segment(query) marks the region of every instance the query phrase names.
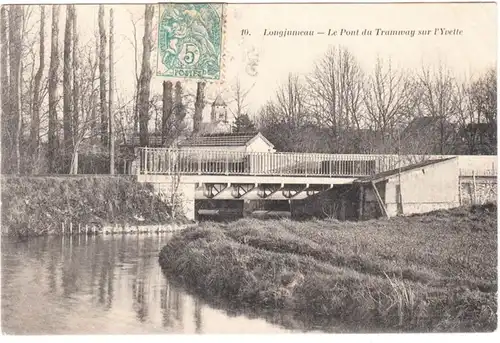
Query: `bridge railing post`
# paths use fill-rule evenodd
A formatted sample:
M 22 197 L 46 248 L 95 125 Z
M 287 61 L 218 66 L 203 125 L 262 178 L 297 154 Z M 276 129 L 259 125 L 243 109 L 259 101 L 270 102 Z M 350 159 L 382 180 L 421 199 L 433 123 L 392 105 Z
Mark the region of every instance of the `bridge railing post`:
M 283 154 L 279 155 L 282 157 L 280 162 L 282 163 L 279 163 L 279 170 L 280 176 L 283 176 L 283 166 L 284 162 L 283 164 L 284 157 L 283 159 L 284 155 Z
M 309 160 L 307 157 L 307 155 L 301 155 L 303 156 L 303 160 L 306 161 L 302 164 L 304 164 L 304 170 L 306 178 L 308 176 L 308 172 Z
M 201 152 L 198 151 L 197 153 L 198 165 L 198 175 L 201 175 Z
M 157 159 L 158 157 L 155 150 L 153 148 L 152 151 L 152 170 L 153 174 L 156 174 L 157 172 Z
M 171 149 L 168 149 L 167 153 L 168 155 L 168 171 L 167 169 L 168 175 L 171 175 L 172 161 L 172 156 Z

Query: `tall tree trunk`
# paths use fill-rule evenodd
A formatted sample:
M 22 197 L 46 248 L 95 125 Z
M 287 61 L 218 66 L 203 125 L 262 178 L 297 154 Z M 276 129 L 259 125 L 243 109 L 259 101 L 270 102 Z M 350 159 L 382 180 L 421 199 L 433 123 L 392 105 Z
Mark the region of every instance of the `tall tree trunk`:
M 180 81 L 177 81 L 175 85 L 175 94 L 174 111 L 176 122 L 176 123 L 180 123 L 184 120 L 185 116 L 185 109 L 183 103 L 182 97 L 183 95 L 183 91 L 182 86 Z
M 58 47 L 59 25 L 59 15 L 60 9 L 59 5 L 52 5 L 52 22 L 51 45 L 51 53 L 49 71 L 49 83 L 48 87 L 49 103 L 48 143 L 48 149 L 47 153 L 49 174 L 55 172 L 55 158 L 57 155 L 58 144 L 57 127 L 57 104 L 58 100 L 57 98 L 58 74 L 59 60 Z
M 96 137 L 100 136 L 100 128 L 96 125 L 99 121 L 97 110 L 98 102 L 98 96 L 97 92 L 92 92 L 91 101 L 91 112 L 90 117 L 91 115 L 90 127 L 91 137 Z
M 110 141 L 109 145 L 110 165 L 110 173 L 111 175 L 115 174 L 115 157 L 114 152 L 115 148 L 114 135 L 114 120 L 113 111 L 114 89 L 113 81 L 114 73 L 114 69 L 113 62 L 114 64 L 113 52 L 114 36 L 113 9 L 110 9 L 110 29 L 109 52 L 109 117 L 109 139 Z
M 108 121 L 107 117 L 108 113 L 107 107 L 106 92 L 106 41 L 107 43 L 106 31 L 104 25 L 104 5 L 99 5 L 98 19 L 99 25 L 100 46 L 99 47 L 99 62 L 100 84 L 100 102 L 101 124 L 101 142 L 104 147 L 108 147 Z
M 152 46 L 152 20 L 154 13 L 154 5 L 145 5 L 145 26 L 143 40 L 143 48 L 141 72 L 139 81 L 138 100 L 139 125 L 140 133 L 140 146 L 148 146 L 148 131 L 150 91 L 151 74 L 152 74 L 150 62 Z
M 205 82 L 198 82 L 197 85 L 197 91 L 195 105 L 195 110 L 193 120 L 193 133 L 198 133 L 200 129 L 200 127 L 202 120 L 203 114 L 203 110 L 205 105 L 204 100 L 204 94 Z
M 22 47 L 21 30 L 23 19 L 23 8 L 19 5 L 11 5 L 9 12 L 9 52 L 10 74 L 10 113 L 7 119 L 10 124 L 8 129 L 10 130 L 11 144 L 12 149 L 10 153 L 11 158 L 10 162 L 15 162 L 13 173 L 20 174 L 20 150 L 19 146 L 20 142 L 21 116 L 21 57 Z
M 100 120 L 98 111 L 96 107 L 99 103 L 98 99 L 101 93 L 97 91 L 92 91 L 91 93 L 92 95 L 90 100 L 92 101 L 91 114 L 90 129 L 92 140 L 92 144 L 95 145 L 101 136 L 101 127 Z M 95 41 L 95 55 L 97 59 L 99 52 L 99 46 L 100 42 L 97 38 Z M 92 72 L 93 79 L 97 79 L 96 78 L 97 73 L 95 69 Z M 84 99 L 82 99 L 82 110 L 84 107 Z M 92 82 L 92 87 L 94 84 Z
M 66 5 L 66 17 L 63 54 L 64 63 L 63 74 L 63 142 L 62 146 L 63 150 L 64 172 L 68 172 L 67 168 L 69 167 L 69 161 L 68 157 L 73 150 L 72 143 L 73 139 L 72 126 L 72 102 L 73 98 L 72 85 L 72 63 L 71 59 L 72 55 L 71 53 L 72 35 L 73 32 L 72 27 L 73 22 L 71 5 Z
M 7 34 L 7 15 L 6 6 L 1 7 L 0 25 L 1 63 L 1 99 L 2 116 L 3 120 L 1 120 L 2 138 L 1 143 L 2 153 L 1 151 L 2 159 L 2 173 L 6 173 L 8 170 L 8 164 L 10 152 L 10 145 L 8 121 L 7 119 L 10 115 L 10 100 L 9 102 L 10 91 L 8 57 L 9 53 L 9 44 Z
M 39 147 L 40 125 L 40 114 L 41 102 L 40 95 L 41 82 L 45 66 L 45 5 L 40 5 L 41 14 L 40 12 L 39 49 L 39 66 L 34 80 L 33 103 L 33 108 L 31 121 L 30 138 L 30 155 L 34 157 L 38 154 Z
M 72 57 L 73 61 L 73 91 L 72 95 L 73 99 L 73 117 L 72 122 L 73 140 L 72 144 L 73 148 L 73 156 L 72 160 L 71 173 L 76 175 L 78 172 L 78 160 L 77 156 L 78 152 L 77 142 L 77 138 L 79 134 L 79 125 L 80 105 L 79 107 L 80 96 L 79 69 L 80 67 L 78 55 L 78 47 L 77 18 L 76 9 L 74 4 L 71 5 L 72 13 L 73 45 L 73 53 Z
M 163 81 L 163 100 L 162 123 L 162 145 L 166 143 L 168 132 L 168 125 L 169 120 L 172 116 L 173 112 L 172 83 L 171 81 Z

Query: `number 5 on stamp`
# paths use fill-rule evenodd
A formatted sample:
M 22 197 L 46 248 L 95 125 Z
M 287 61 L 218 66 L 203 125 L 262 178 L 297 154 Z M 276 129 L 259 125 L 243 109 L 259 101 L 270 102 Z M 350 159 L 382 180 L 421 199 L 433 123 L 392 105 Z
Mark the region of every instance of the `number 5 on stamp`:
M 197 3 L 193 4 L 172 3 L 160 5 L 159 15 L 157 75 L 167 77 L 205 79 L 219 80 L 221 75 L 221 66 L 223 23 L 223 4 L 217 4 Z

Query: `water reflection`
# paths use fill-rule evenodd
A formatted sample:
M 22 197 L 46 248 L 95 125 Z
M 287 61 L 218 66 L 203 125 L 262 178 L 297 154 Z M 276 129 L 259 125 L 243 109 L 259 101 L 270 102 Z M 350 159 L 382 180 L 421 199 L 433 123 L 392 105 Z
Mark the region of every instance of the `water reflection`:
M 6 238 L 2 239 L 2 331 L 9 334 L 24 334 L 143 333 L 208 333 L 281 332 L 285 330 L 262 319 L 253 319 L 243 316 L 232 317 L 225 311 L 216 309 L 184 292 L 180 287 L 169 282 L 158 265 L 158 252 L 170 237 L 167 236 L 131 236 L 77 237 L 48 237 L 19 242 Z

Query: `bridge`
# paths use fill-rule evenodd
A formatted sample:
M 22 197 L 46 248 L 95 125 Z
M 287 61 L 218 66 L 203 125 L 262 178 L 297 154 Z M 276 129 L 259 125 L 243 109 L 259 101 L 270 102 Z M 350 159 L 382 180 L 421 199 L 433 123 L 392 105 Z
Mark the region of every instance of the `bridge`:
M 199 149 L 136 148 L 136 159 L 133 163 L 133 173 L 139 181 L 153 184 L 157 192 L 172 201 L 176 195 L 181 195 L 188 217 L 195 217 L 195 201 L 204 200 L 214 200 L 231 201 L 243 200 L 247 202 L 253 200 L 301 200 L 333 188 L 337 190 L 346 185 L 353 184 L 355 180 L 409 166 L 428 160 L 458 157 L 458 168 L 468 175 L 472 169 L 477 175 L 496 175 L 497 165 L 497 156 L 391 155 L 355 154 L 336 154 L 232 151 L 228 149 L 223 150 Z M 231 205 L 227 202 L 219 206 L 226 207 Z
M 337 185 L 352 183 L 357 178 L 376 174 L 380 172 L 396 168 L 401 159 L 394 155 L 362 155 L 299 153 L 216 151 L 188 149 L 184 150 L 176 150 L 160 148 L 138 148 L 137 174 L 139 181 L 157 183 L 171 183 L 174 179 L 183 184 L 196 184 L 196 199 L 205 199 L 209 198 L 226 199 L 260 198 L 265 199 L 300 199 Z
M 369 176 L 431 159 L 440 159 L 453 156 L 431 155 L 400 155 L 348 154 L 330 154 L 283 152 L 252 152 L 221 150 L 149 148 L 136 148 L 135 173 L 141 182 L 196 184 L 196 199 L 216 198 L 225 199 L 258 198 L 279 199 L 302 198 L 337 185 L 348 184 L 361 177 Z M 496 156 L 459 156 L 464 167 L 471 167 L 470 160 L 481 158 L 471 166 L 476 169 L 496 169 Z M 486 167 L 484 158 L 489 158 Z

